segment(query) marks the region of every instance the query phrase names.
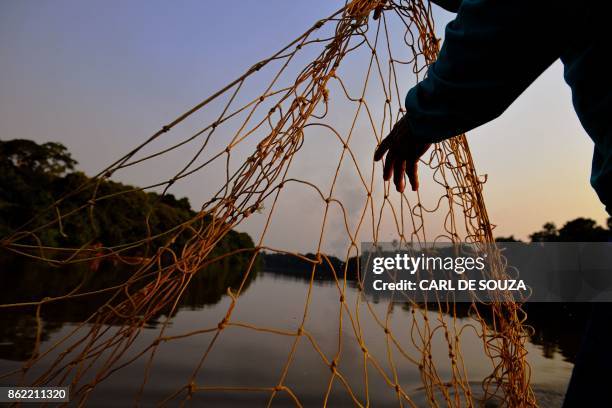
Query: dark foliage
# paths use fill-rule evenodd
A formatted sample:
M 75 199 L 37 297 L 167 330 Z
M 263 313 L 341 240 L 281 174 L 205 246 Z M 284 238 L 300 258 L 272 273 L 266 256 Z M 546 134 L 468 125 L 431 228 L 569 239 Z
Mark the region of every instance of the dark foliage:
M 532 242 L 607 242 L 611 236 L 610 231 L 611 221 L 612 217 L 608 219 L 608 229 L 600 226 L 592 219 L 582 217 L 566 222 L 561 229 L 557 229 L 554 223 L 550 222 L 543 225 L 543 229 L 534 233 L 529 236 Z
M 7 141 L 0 140 L 0 239 L 9 235 L 34 218 L 26 229 L 31 230 L 47 223 L 53 224 L 36 232 L 42 244 L 55 247 L 112 246 L 136 242 L 148 236 L 156 236 L 190 220 L 196 215 L 186 197 L 178 199 L 171 194 L 161 195 L 154 192 L 146 192 L 132 186 L 108 180 L 102 181 L 97 187 L 94 182 L 79 190 L 89 179 L 84 173 L 74 170 L 77 163 L 63 144 L 51 142 L 40 144 L 27 140 L 18 139 Z M 254 247 L 249 235 L 230 231 L 215 250 L 215 255 L 238 248 Z M 145 255 L 168 243 L 173 234 L 168 234 L 127 251 L 132 255 Z M 190 236 L 186 231 L 173 244 L 175 248 L 180 248 Z M 83 208 L 69 216 L 70 212 L 89 202 L 95 196 L 95 205 Z M 69 193 L 73 195 L 55 206 L 55 201 Z

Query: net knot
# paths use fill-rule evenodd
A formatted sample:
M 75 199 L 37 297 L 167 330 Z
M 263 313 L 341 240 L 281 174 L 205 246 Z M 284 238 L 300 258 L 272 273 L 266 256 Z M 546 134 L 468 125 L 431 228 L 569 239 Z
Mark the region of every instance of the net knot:
M 255 72 L 260 70 L 265 64 L 265 62 L 263 61 L 261 61 L 255 64 L 249 69 L 249 73 Z
M 373 18 L 374 20 L 378 20 L 380 17 L 384 9 L 387 0 L 381 0 L 374 10 Z
M 189 383 L 187 387 L 188 389 L 188 393 L 190 397 L 194 392 L 195 392 L 197 387 L 195 383 L 193 381 Z
M 325 102 L 328 102 L 329 98 L 329 90 L 326 88 L 322 88 L 322 92 L 323 96 Z

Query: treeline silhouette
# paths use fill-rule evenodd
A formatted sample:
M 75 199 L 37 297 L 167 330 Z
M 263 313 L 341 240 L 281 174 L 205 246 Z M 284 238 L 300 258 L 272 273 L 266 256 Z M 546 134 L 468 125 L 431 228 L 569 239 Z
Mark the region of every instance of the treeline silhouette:
M 29 140 L 0 141 L 0 241 L 39 213 L 38 225 L 55 220 L 53 212 L 45 211 L 59 198 L 89 180 L 85 174 L 76 170 L 77 163 L 63 144 L 53 142 L 38 144 Z M 112 196 L 94 205 L 93 216 L 64 217 L 61 229 L 56 226 L 42 230 L 38 235 L 42 244 L 50 246 L 114 245 L 136 241 L 147 235 L 145 219 L 147 215 L 151 235 L 165 231 L 195 216 L 187 198 L 177 198 L 171 194 L 162 195 L 112 181 L 102 181 L 97 194 Z M 0 250 L 0 287 L 12 289 L 0 291 L 0 303 L 12 303 L 36 300 L 48 296 L 57 296 L 71 289 L 85 278 L 85 288 L 93 290 L 122 282 L 131 271 L 130 267 L 105 260 L 95 272 L 89 265 L 79 264 L 62 267 L 62 274 L 53 273 L 55 268 L 37 261 L 14 256 Z M 568 361 L 573 361 L 582 329 L 590 310 L 590 304 L 573 303 L 569 304 L 524 304 L 528 317 L 527 323 L 533 327 L 532 342 L 542 346 L 545 356 L 550 357 L 558 350 Z M 359 277 L 359 260 L 354 256 L 346 262 L 335 256 L 309 253 L 298 256 L 280 253 L 260 252 L 259 258 L 243 289 L 247 289 L 259 270 L 307 282 L 311 280 L 328 281 L 348 279 L 354 287 Z M 226 293 L 228 287 L 236 288 L 240 285 L 251 252 L 226 258 L 196 273 L 179 306 L 194 309 L 217 303 Z M 10 313 L 0 314 L 0 358 L 22 360 L 29 357 L 34 347 L 37 327 L 33 310 L 20 309 Z M 608 241 L 611 235 L 612 219 L 608 219 L 606 228 L 591 219 L 577 218 L 567 222 L 560 228 L 548 221 L 541 229 L 529 235 L 530 241 L 579 242 Z M 83 321 L 105 302 L 104 298 L 82 298 L 77 306 L 67 302 L 57 302 L 43 309 L 42 339 L 46 339 L 66 323 Z M 231 230 L 218 244 L 212 256 L 254 246 L 251 236 Z M 91 197 L 92 189 L 85 189 L 62 204 L 61 211 L 66 213 Z M 152 241 L 147 248 L 137 248 L 132 254 L 140 255 L 165 243 L 162 239 Z M 521 242 L 513 236 L 496 238 L 501 242 Z M 470 305 L 457 305 L 467 317 Z M 173 244 L 178 247 L 188 237 L 181 237 Z
M 318 256 L 312 253 L 294 255 L 281 253 L 264 253 L 260 254 L 263 269 L 270 272 L 310 280 L 312 275 L 314 280 L 326 280 L 343 279 L 345 274 L 348 280 L 357 280 L 359 276 L 359 261 L 356 257 L 352 257 L 346 262 L 332 255 Z M 540 231 L 529 234 L 530 242 L 607 242 L 612 237 L 612 216 L 607 221 L 607 229 L 599 225 L 595 220 L 580 217 L 567 222 L 559 230 L 552 221 L 545 223 Z M 513 236 L 495 238 L 497 242 L 523 242 Z
M 573 220 L 566 222 L 559 230 L 553 222 L 548 222 L 543 225 L 542 229 L 531 234 L 529 236 L 531 242 L 608 242 L 612 237 L 612 217 L 607 218 L 607 228 L 598 225 L 594 219 L 580 217 Z M 508 237 L 500 237 L 496 238 L 496 242 L 523 242 L 517 239 L 512 235 Z
M 264 271 L 271 272 L 281 275 L 286 275 L 294 277 L 298 279 L 310 280 L 312 275 L 313 280 L 327 280 L 344 279 L 345 273 L 348 280 L 355 281 L 358 279 L 358 259 L 352 256 L 347 263 L 334 256 L 329 255 L 317 257 L 317 255 L 312 253 L 301 254 L 298 256 L 290 254 L 260 252 L 261 265 Z
M 51 142 L 40 144 L 30 140 L 16 139 L 7 141 L 0 140 L 0 288 L 0 304 L 14 304 L 61 296 L 79 287 L 82 292 L 92 292 L 122 284 L 138 266 L 127 265 L 114 258 L 105 259 L 94 266 L 94 262 L 69 264 L 58 267 L 27 257 L 17 256 L 1 246 L 3 240 L 35 216 L 37 226 L 56 220 L 53 208 L 55 201 L 90 180 L 84 173 L 76 170 L 77 163 L 63 144 Z M 162 195 L 106 179 L 98 185 L 97 196 L 110 196 L 95 203 L 91 214 L 86 210 L 62 219 L 61 229 L 56 223 L 37 232 L 38 241 L 32 239 L 29 243 L 57 247 L 80 247 L 84 245 L 94 248 L 131 243 L 161 233 L 191 219 L 196 215 L 186 197 L 178 199 L 171 194 Z M 6 313 L 0 313 L 0 359 L 23 360 L 31 356 L 38 335 L 43 341 L 67 323 L 84 321 L 108 301 L 108 295 L 103 293 L 69 300 L 51 302 L 39 311 L 44 323 L 39 329 L 35 316 L 37 308 L 15 308 Z M 174 313 L 183 308 L 196 309 L 219 302 L 226 293 L 228 288 L 236 289 L 241 286 L 252 252 L 246 252 L 221 258 L 194 274 Z M 211 259 L 240 248 L 254 248 L 253 241 L 248 234 L 230 230 L 209 255 Z M 93 193 L 93 182 L 92 187 L 83 189 L 57 207 L 65 215 L 89 200 Z M 121 255 L 145 256 L 168 244 L 169 236 L 160 238 L 126 252 Z M 257 275 L 259 261 L 254 267 L 242 286 L 245 291 Z M 189 236 L 185 232 L 170 246 L 179 250 Z M 168 314 L 171 310 L 164 310 L 147 324 L 154 326 L 161 315 Z M 205 218 L 200 222 L 211 222 Z
M 186 197 L 178 199 L 172 194 L 161 195 L 155 192 L 147 192 L 132 186 L 109 180 L 103 180 L 97 185 L 91 182 L 87 188 L 77 189 L 91 179 L 82 172 L 75 170 L 77 162 L 63 144 L 52 142 L 40 144 L 30 140 L 16 139 L 7 141 L 0 140 L 0 241 L 35 217 L 35 224 L 28 225 L 25 229 L 57 220 L 58 214 L 67 214 L 90 200 L 93 195 L 109 198 L 97 200 L 91 208 L 60 219 L 62 224 L 56 223 L 37 232 L 38 242 L 31 238 L 31 244 L 39 243 L 50 247 L 79 247 L 86 245 L 93 247 L 128 244 L 149 236 L 153 237 L 191 219 L 196 215 Z M 249 235 L 231 230 L 215 248 L 215 255 L 238 248 L 253 247 L 253 241 Z M 162 236 L 129 251 L 128 254 L 142 256 L 155 251 L 161 246 L 169 243 L 170 236 Z M 172 244 L 174 248 L 180 248 L 190 237 L 190 232 L 184 232 Z M 56 200 L 71 192 L 71 197 L 55 206 Z M 200 223 L 210 222 L 210 218 L 203 218 Z

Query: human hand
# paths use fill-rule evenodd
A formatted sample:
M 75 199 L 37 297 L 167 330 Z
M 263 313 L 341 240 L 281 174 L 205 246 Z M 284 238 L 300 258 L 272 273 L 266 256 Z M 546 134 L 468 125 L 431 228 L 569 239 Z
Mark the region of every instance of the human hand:
M 374 160 L 379 162 L 387 152 L 384 164 L 383 177 L 385 181 L 390 180 L 393 175 L 396 190 L 401 193 L 405 190 L 405 186 L 404 172 L 407 175 L 413 191 L 417 190 L 419 185 L 418 180 L 418 163 L 419 159 L 430 147 L 432 143 L 425 143 L 418 140 L 412 135 L 409 126 L 406 114 L 397 122 L 389 134 L 385 137 L 377 148 L 374 155 Z

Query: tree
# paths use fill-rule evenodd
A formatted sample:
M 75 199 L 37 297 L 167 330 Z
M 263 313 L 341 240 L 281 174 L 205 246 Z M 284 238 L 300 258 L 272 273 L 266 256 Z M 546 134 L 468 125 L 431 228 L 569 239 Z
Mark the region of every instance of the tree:
M 532 242 L 551 242 L 558 241 L 558 237 L 559 233 L 557 229 L 555 224 L 551 222 L 543 224 L 543 228 L 541 231 L 535 232 L 529 236 Z
M 580 217 L 573 220 L 566 222 L 561 229 L 557 229 L 554 223 L 546 223 L 541 231 L 534 232 L 530 237 L 532 242 L 606 242 L 609 238 L 610 230 L 597 225 L 597 221 L 587 218 Z M 610 219 L 608 219 L 608 229 L 610 226 Z
M 54 142 L 48 142 L 40 145 L 33 141 L 24 139 L 13 139 L 15 140 L 4 141 L 0 140 L 0 160 L 2 167 L 11 166 L 23 171 L 27 171 L 37 173 L 45 173 L 52 176 L 60 176 L 69 171 L 72 171 L 77 163 L 71 156 L 67 149 L 63 144 Z
M 598 242 L 607 241 L 608 235 L 608 231 L 597 224 L 594 220 L 586 218 L 578 218 L 566 223 L 559 231 L 559 240 L 565 242 Z
M 155 192 L 146 192 L 135 187 L 109 180 L 92 183 L 86 174 L 75 170 L 76 162 L 63 144 L 51 142 L 40 144 L 30 140 L 16 139 L 8 141 L 0 141 L 0 239 L 10 235 L 36 215 L 36 222 L 27 228 L 50 223 L 49 227 L 37 231 L 37 237 L 43 245 L 62 247 L 78 247 L 82 245 L 116 245 L 137 242 L 149 236 L 158 236 L 149 242 L 134 247 L 130 253 L 137 255 L 149 255 L 168 243 L 170 236 L 161 234 L 194 218 L 195 214 L 187 198 L 177 198 L 171 194 L 161 195 Z M 251 248 L 255 245 L 248 234 L 231 231 L 215 246 L 214 257 L 240 248 Z M 192 229 L 186 229 L 173 240 L 173 249 L 179 248 L 193 237 L 193 231 L 213 220 L 205 217 L 196 221 Z M 93 197 L 94 193 L 99 197 L 108 197 L 95 201 L 94 206 L 84 210 L 76 211 Z M 249 255 L 238 255 L 231 258 L 232 266 L 249 261 Z M 55 200 L 71 192 L 70 198 L 59 203 Z M 57 221 L 57 213 L 62 215 L 61 230 Z M 31 239 L 30 244 L 36 244 L 37 240 Z
M 495 238 L 495 241 L 498 242 L 523 242 L 519 239 L 517 239 L 513 236 L 515 235 L 511 235 L 507 237 L 499 237 Z

